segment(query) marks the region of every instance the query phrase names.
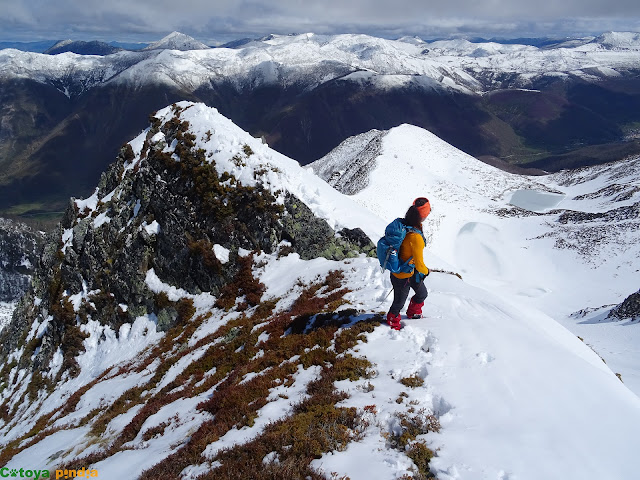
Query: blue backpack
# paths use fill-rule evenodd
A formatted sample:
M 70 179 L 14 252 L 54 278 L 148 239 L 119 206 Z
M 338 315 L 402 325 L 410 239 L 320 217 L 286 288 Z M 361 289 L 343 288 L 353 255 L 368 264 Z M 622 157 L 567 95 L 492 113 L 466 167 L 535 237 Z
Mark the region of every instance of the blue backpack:
M 411 273 L 415 267 L 409 263 L 413 257 L 411 257 L 404 262 L 401 261 L 398 255 L 400 247 L 408 231 L 419 233 L 426 242 L 425 238 L 422 232 L 414 227 L 408 226 L 403 223 L 403 219 L 397 218 L 386 227 L 384 236 L 377 242 L 377 255 L 383 271 L 386 269 L 393 273 Z

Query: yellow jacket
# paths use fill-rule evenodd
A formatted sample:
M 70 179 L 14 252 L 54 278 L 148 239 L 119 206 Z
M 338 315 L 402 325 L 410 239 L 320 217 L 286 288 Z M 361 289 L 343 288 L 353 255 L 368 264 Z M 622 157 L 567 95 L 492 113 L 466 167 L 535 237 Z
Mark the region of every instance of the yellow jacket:
M 409 264 L 414 266 L 414 269 L 423 274 L 426 275 L 430 272 L 424 263 L 423 256 L 423 252 L 425 245 L 423 238 L 419 233 L 413 232 L 408 232 L 403 241 L 400 247 L 399 253 L 399 257 L 402 262 L 406 261 L 411 257 L 413 257 Z M 413 270 L 411 273 L 394 273 L 392 274 L 398 278 L 409 278 L 414 274 Z

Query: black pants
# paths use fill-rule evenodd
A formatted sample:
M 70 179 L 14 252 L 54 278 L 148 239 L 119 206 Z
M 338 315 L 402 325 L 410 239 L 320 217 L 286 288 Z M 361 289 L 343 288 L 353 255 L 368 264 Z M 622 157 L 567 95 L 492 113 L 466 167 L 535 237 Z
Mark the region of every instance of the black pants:
M 396 277 L 390 273 L 390 277 L 394 292 L 394 299 L 389 311 L 394 315 L 398 315 L 403 307 L 410 292 L 410 288 L 414 290 L 415 294 L 412 299 L 416 303 L 423 303 L 428 294 L 424 281 L 417 283 L 414 276 L 407 279 L 401 279 Z

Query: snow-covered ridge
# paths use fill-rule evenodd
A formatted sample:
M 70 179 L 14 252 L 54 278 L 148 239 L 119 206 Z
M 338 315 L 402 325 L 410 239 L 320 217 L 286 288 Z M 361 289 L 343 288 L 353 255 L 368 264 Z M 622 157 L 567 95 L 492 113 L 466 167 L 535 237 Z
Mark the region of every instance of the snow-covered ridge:
M 63 47 L 72 43 L 73 43 L 73 40 L 69 39 L 65 39 L 67 40 L 62 40 L 53 45 L 50 49 L 51 50 Z
M 190 90 L 224 77 L 240 85 L 273 84 L 287 85 L 300 84 L 312 88 L 325 82 L 359 71 L 369 72 L 374 84 L 381 79 L 380 88 L 389 88 L 388 76 L 408 77 L 405 83 L 416 76 L 424 78 L 430 88 L 435 84 L 442 88 L 451 88 L 468 93 L 500 88 L 500 83 L 486 83 L 487 72 L 509 72 L 519 76 L 519 86 L 526 86 L 535 78 L 546 75 L 574 75 L 591 81 L 640 67 L 638 35 L 629 33 L 606 34 L 592 42 L 575 47 L 542 49 L 530 46 L 489 43 L 472 43 L 465 40 L 455 40 L 424 43 L 406 38 L 395 41 L 363 35 L 341 35 L 331 36 L 308 34 L 292 36 L 272 36 L 262 41 L 254 41 L 235 49 L 209 48 L 176 32 L 141 52 L 122 52 L 102 58 L 62 55 L 51 57 L 12 50 L 0 51 L 0 78 L 32 78 L 41 82 L 49 82 L 69 75 L 94 79 L 94 85 L 107 82 L 132 82 L 137 85 L 160 82 L 174 84 Z
M 358 161 L 368 142 L 366 136 L 352 138 L 336 150 L 342 152 L 341 156 L 333 153 L 309 165 L 323 178 L 383 218 L 392 218 L 403 214 L 402 205 L 409 205 L 417 196 L 427 196 L 433 206 L 426 233 L 434 255 L 445 260 L 469 281 L 521 303 L 535 306 L 572 329 L 602 350 L 617 352 L 620 344 L 625 344 L 632 353 L 635 337 L 618 329 L 601 336 L 575 324 L 573 313 L 589 309 L 595 312 L 580 321 L 605 317 L 612 306 L 618 304 L 637 289 L 637 274 L 640 263 L 640 158 L 635 157 L 608 164 L 544 176 L 529 177 L 507 173 L 489 166 L 456 149 L 429 132 L 410 125 L 403 125 L 384 132 L 376 157 L 368 161 L 364 169 Z M 640 392 L 640 375 L 625 355 L 616 353 L 606 359 L 624 374 L 634 391 Z

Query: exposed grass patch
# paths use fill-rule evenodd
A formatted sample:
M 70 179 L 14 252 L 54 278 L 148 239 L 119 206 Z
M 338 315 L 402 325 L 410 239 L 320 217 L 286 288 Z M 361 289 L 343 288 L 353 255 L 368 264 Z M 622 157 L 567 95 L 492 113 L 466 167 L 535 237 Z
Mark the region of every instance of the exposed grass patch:
M 154 427 L 148 429 L 143 433 L 142 438 L 144 441 L 148 441 L 157 435 L 162 435 L 167 427 L 171 424 L 167 421 L 160 424 Z M 177 418 L 177 413 L 176 416 Z
M 250 146 L 246 144 L 244 144 L 242 149 L 244 154 L 248 157 L 249 157 L 254 154 L 254 153 Z
M 411 477 L 415 480 L 421 480 L 431 478 L 435 478 L 435 475 L 430 472 L 429 467 L 430 462 L 436 453 L 428 447 L 423 441 L 417 441 L 410 445 L 406 452 L 407 456 L 412 459 L 412 460 L 416 466 L 417 470 L 416 474 Z
M 423 385 L 424 383 L 424 379 L 416 375 L 411 375 L 413 376 L 402 378 L 400 381 L 400 383 L 407 387 L 412 388 L 417 388 Z
M 439 432 L 441 427 L 437 417 L 422 410 L 415 412 L 410 411 L 396 414 L 400 422 L 400 431 L 393 431 L 386 435 L 387 440 L 391 447 L 406 453 L 415 463 L 417 470 L 413 476 L 405 477 L 419 480 L 430 478 L 434 478 L 434 476 L 429 470 L 429 463 L 435 452 L 427 447 L 424 441 L 416 439 L 418 436 L 426 434 L 430 432 Z

